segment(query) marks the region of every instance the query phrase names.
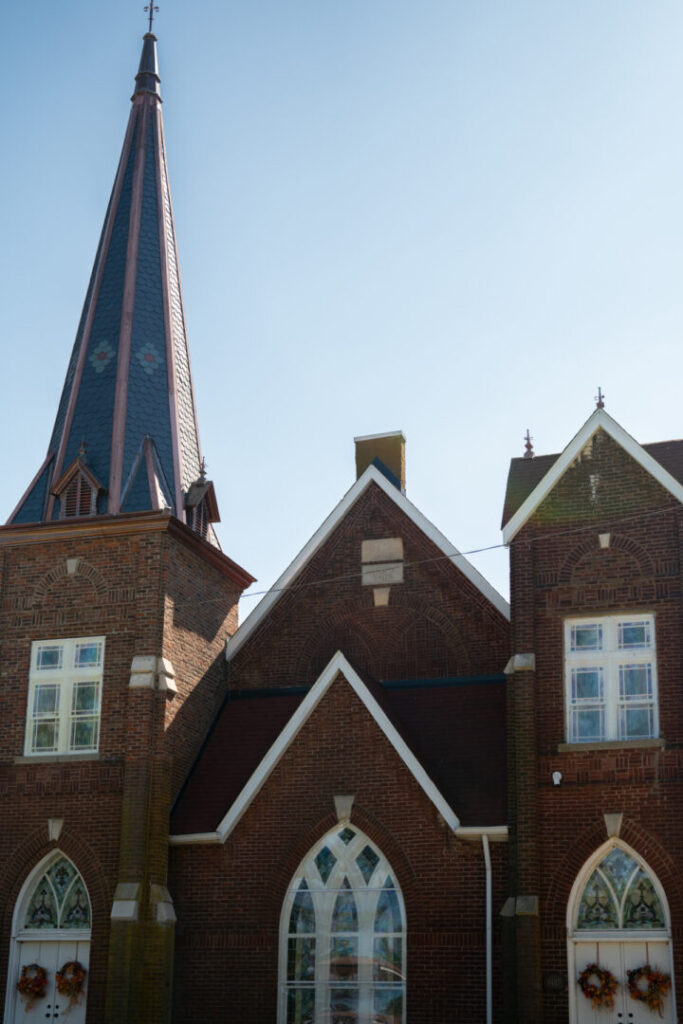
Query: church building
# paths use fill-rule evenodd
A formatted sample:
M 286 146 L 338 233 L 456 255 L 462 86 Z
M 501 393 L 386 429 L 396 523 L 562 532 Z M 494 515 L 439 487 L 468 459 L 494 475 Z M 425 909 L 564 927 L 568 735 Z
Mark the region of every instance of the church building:
M 504 498 L 503 535 L 512 563 L 509 605 L 406 496 L 406 443 L 401 431 L 355 438 L 356 481 L 341 481 L 328 516 L 251 615 L 239 622 L 239 596 L 254 580 L 219 545 L 217 488 L 207 479 L 193 391 L 163 130 L 156 36 L 146 33 L 124 143 L 46 456 L 0 534 L 2 725 L 0 752 L 0 976 L 5 1024 L 66 1020 L 70 1024 L 197 1024 L 597 1024 L 602 1021 L 677 1024 L 683 965 L 683 440 L 640 445 L 599 405 L 560 454 L 513 457 Z

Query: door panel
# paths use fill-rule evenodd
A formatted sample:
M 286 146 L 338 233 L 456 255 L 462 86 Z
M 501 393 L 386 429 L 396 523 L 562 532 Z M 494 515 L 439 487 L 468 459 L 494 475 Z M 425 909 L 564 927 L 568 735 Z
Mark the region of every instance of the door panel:
M 635 1000 L 629 995 L 627 971 L 647 964 L 671 975 L 671 955 L 670 944 L 665 940 L 635 940 L 629 941 L 584 941 L 575 943 L 575 975 L 573 980 L 576 987 L 576 1024 L 653 1024 L 654 1019 L 669 1024 L 676 1024 L 673 990 L 669 990 L 665 997 L 661 1017 L 650 1010 L 646 1003 Z M 575 979 L 588 964 L 596 962 L 602 967 L 609 969 L 619 982 L 612 1010 L 604 1007 L 593 1009 L 590 1000 L 583 995 Z
M 71 1003 L 69 999 L 59 994 L 56 989 L 56 972 L 67 962 L 76 960 L 88 968 L 90 943 L 86 941 L 18 941 L 18 964 L 15 984 L 19 979 L 22 967 L 35 962 L 48 971 L 48 982 L 45 997 L 36 1000 L 31 1004 L 17 992 L 12 1024 L 34 1024 L 38 1021 L 64 1021 L 68 1024 L 85 1024 L 85 1020 L 88 978 L 87 974 L 79 1001 Z

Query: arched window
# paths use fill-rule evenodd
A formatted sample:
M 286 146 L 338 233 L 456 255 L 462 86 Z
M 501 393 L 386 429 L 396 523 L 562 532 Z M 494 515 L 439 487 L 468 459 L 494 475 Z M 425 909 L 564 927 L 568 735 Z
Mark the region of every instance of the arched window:
M 620 846 L 614 846 L 603 858 L 594 869 L 583 889 L 577 910 L 576 929 L 580 931 L 616 929 L 664 929 L 666 925 L 665 913 L 656 888 L 648 873 L 638 861 Z
M 369 839 L 354 827 L 346 825 L 329 832 L 305 857 L 293 878 L 284 901 L 281 926 L 279 1024 L 359 1024 L 363 1020 L 380 1024 L 405 1024 L 405 916 L 402 896 L 390 865 Z
M 54 861 L 37 882 L 28 900 L 24 914 L 23 929 L 83 929 L 90 928 L 91 920 L 90 901 L 82 879 L 71 862 L 63 857 Z

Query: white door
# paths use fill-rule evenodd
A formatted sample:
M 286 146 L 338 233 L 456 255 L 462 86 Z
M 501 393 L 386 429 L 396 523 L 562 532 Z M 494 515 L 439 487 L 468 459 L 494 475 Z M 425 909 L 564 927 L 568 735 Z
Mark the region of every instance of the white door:
M 651 1024 L 655 1021 L 660 1021 L 664 1024 L 676 1024 L 674 991 L 672 986 L 664 997 L 661 1016 L 650 1009 L 646 1003 L 632 998 L 628 988 L 628 971 L 648 964 L 672 977 L 671 950 L 670 943 L 665 939 L 650 940 L 643 938 L 641 933 L 637 939 L 626 941 L 575 941 L 574 946 L 575 967 L 573 980 L 576 1012 L 574 1018 L 576 1024 Z M 590 1000 L 582 992 L 576 979 L 586 966 L 592 963 L 598 963 L 600 967 L 608 969 L 619 982 L 614 997 L 614 1006 L 610 1009 L 603 1005 L 593 1010 Z
M 39 1021 L 64 1021 L 68 1024 L 85 1024 L 88 980 L 87 973 L 79 999 L 73 1000 L 59 994 L 56 987 L 56 973 L 68 962 L 77 961 L 88 969 L 90 941 L 56 940 L 52 936 L 50 940 L 18 941 L 18 961 L 15 983 L 19 981 L 23 967 L 35 963 L 47 970 L 47 986 L 44 996 L 30 1003 L 15 990 L 14 1016 L 10 1017 L 12 1024 L 35 1024 Z

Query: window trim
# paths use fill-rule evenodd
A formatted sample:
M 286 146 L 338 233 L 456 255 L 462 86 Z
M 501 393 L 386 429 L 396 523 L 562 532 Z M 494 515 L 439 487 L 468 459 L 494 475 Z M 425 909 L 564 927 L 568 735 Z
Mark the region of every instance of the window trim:
M 568 617 L 564 621 L 564 668 L 565 724 L 566 747 L 573 749 L 585 749 L 606 744 L 634 746 L 659 743 L 658 682 L 656 647 L 656 621 L 654 613 L 638 611 L 606 615 Z M 639 668 L 644 666 L 649 669 L 649 696 L 630 700 L 621 693 L 621 671 L 627 668 Z M 649 708 L 651 716 L 651 729 L 647 736 L 633 736 L 624 731 L 622 717 L 630 706 L 634 708 Z M 599 671 L 600 691 L 593 699 L 577 697 L 574 691 L 575 674 L 582 669 Z M 575 717 L 583 707 L 585 711 L 601 712 L 603 716 L 601 733 L 582 738 L 575 723 Z M 597 626 L 601 630 L 602 638 L 600 647 L 573 648 L 572 639 L 576 629 L 582 626 Z M 644 624 L 649 634 L 647 644 L 635 646 L 620 642 L 620 626 L 637 623 Z
M 37 640 L 32 642 L 30 661 L 24 747 L 23 756 L 31 760 L 63 758 L 90 758 L 99 752 L 99 741 L 105 649 L 105 636 L 84 636 Z M 95 743 L 88 746 L 72 746 L 73 728 L 79 720 L 94 724 Z M 35 729 L 41 721 L 55 724 L 56 740 L 53 746 L 34 746 Z M 79 684 L 95 684 L 96 692 L 92 708 L 74 709 L 74 698 Z M 87 664 L 78 667 L 75 663 L 78 645 L 96 645 L 100 647 L 98 663 L 94 666 Z M 42 713 L 37 710 L 36 698 L 39 687 L 54 688 L 55 692 L 54 708 L 47 707 Z M 61 649 L 61 663 L 53 667 L 45 666 L 39 667 L 39 654 L 50 647 Z

